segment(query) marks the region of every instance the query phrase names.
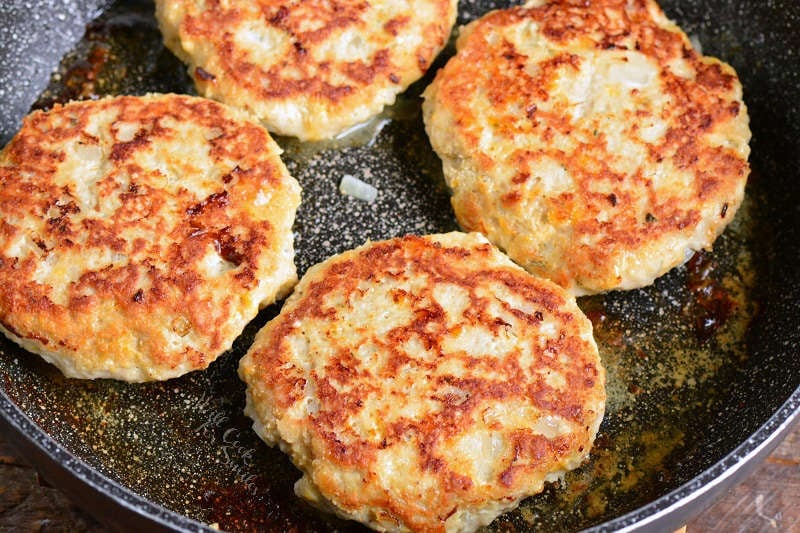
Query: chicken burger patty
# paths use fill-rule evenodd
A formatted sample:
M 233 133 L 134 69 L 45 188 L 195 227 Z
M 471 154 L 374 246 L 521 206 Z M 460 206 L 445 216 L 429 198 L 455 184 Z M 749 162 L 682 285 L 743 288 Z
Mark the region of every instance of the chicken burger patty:
M 591 2 L 554 1 L 495 11 L 464 27 L 457 42 L 457 53 L 440 72 L 425 93 L 424 119 L 433 147 L 441 158 L 456 215 L 463 229 L 481 232 L 531 273 L 551 279 L 577 294 L 642 287 L 681 263 L 696 250 L 708 248 L 731 220 L 742 200 L 747 177 L 750 133 L 740 82 L 731 66 L 696 52 L 685 34 L 650 0 L 595 0 Z
M 279 446 L 304 473 L 295 486 L 296 493 L 319 506 L 379 530 L 470 531 L 494 519 L 586 459 L 604 413 L 605 376 L 592 335 L 592 327 L 571 296 L 551 282 L 534 277 L 517 266 L 479 234 L 451 233 L 424 237 L 412 236 L 368 244 L 326 260 L 308 271 L 277 317 L 261 330 L 240 365 L 239 374 L 247 384 L 247 414 L 254 419 L 254 429 L 267 443 Z
M 127 96 L 72 103 L 28 116 L 19 132 L 0 154 L 0 330 L 27 350 L 40 354 L 70 377 L 142 381 L 167 379 L 207 366 L 228 348 L 261 306 L 272 302 L 296 281 L 291 229 L 301 190 L 279 159 L 280 151 L 265 129 L 241 113 L 211 100 L 177 95 L 151 95 L 142 97 Z
M 309 140 L 331 138 L 377 114 L 413 82 L 421 77 L 447 41 L 455 20 L 457 0 L 412 0 L 408 2 L 392 2 L 384 0 L 355 0 L 288 2 L 275 0 L 212 2 L 193 0 L 156 0 L 156 13 L 167 47 L 189 65 L 189 71 L 200 94 L 252 111 L 273 132 Z

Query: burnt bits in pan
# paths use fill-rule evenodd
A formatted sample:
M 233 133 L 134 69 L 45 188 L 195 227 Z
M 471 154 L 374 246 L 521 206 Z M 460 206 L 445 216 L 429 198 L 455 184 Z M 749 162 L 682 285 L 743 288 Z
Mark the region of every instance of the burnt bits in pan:
M 687 32 L 699 35 L 706 51 L 732 62 L 742 77 L 754 127 L 753 175 L 745 202 L 733 223 L 715 244 L 713 269 L 707 275 L 736 301 L 726 321 L 702 342 L 694 332 L 697 314 L 685 269 L 677 269 L 644 290 L 579 299 L 579 305 L 593 320 L 599 349 L 610 376 L 608 411 L 587 465 L 568 476 L 566 485 L 552 487 L 494 523 L 492 529 L 568 531 L 598 525 L 651 502 L 701 474 L 760 427 L 797 385 L 788 376 L 796 360 L 779 357 L 782 348 L 800 345 L 796 330 L 780 325 L 796 315 L 797 279 L 774 246 L 798 257 L 797 220 L 791 178 L 797 172 L 781 154 L 792 153 L 797 137 L 797 112 L 779 109 L 772 102 L 793 100 L 783 91 L 797 81 L 781 62 L 787 54 L 779 38 L 764 40 L 764 27 L 751 24 L 767 16 L 764 5 L 714 0 L 707 2 L 663 2 L 668 15 L 677 18 Z M 100 474 L 123 485 L 127 501 L 144 508 L 142 497 L 159 505 L 159 517 L 175 527 L 196 528 L 195 520 L 234 531 L 251 529 L 325 531 L 352 527 L 310 510 L 291 491 L 299 474 L 284 455 L 261 444 L 244 415 L 244 387 L 236 376 L 236 364 L 252 342 L 253 335 L 278 309 L 266 308 L 231 349 L 207 370 L 164 383 L 132 385 L 103 381 L 79 383 L 63 378 L 55 369 L 23 354 L 10 341 L 0 340 L 0 389 L 46 433 L 36 437 L 64 448 Z M 333 150 L 324 145 L 300 146 L 281 138 L 286 165 L 307 192 L 295 226 L 298 273 L 329 256 L 364 242 L 403 234 L 449 231 L 457 228 L 438 166 L 422 129 L 416 87 L 406 94 L 403 112 L 381 125 L 365 144 Z M 151 74 L 126 79 L 125 92 L 192 91 L 184 66 L 162 48 L 149 1 L 115 2 L 98 18 L 99 25 L 134 13 L 141 47 L 159 59 Z M 112 23 L 105 32 L 88 34 L 64 60 L 60 73 L 86 58 L 89 47 L 99 42 L 115 46 L 130 31 Z M 338 194 L 342 173 L 352 174 L 378 187 L 378 199 L 372 205 Z M 141 64 L 132 57 L 111 53 L 96 76 L 103 79 L 107 72 L 136 72 Z M 459 24 L 510 2 L 465 1 L 460 2 Z M 48 92 L 57 99 L 67 98 L 55 77 Z M 89 93 L 100 95 L 114 84 L 97 81 Z M 252 498 L 253 506 L 241 506 L 242 498 Z M 776 7 L 788 12 L 792 6 L 778 3 Z M 767 74 L 781 81 L 767 85 Z

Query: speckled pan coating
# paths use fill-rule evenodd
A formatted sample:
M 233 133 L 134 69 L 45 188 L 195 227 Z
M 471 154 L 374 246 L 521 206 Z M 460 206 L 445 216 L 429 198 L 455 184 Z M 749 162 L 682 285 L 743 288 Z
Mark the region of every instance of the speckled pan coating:
M 580 491 L 553 490 L 523 502 L 518 511 L 491 526 L 495 530 L 579 530 L 607 531 L 638 524 L 668 531 L 678 528 L 716 492 L 723 491 L 775 444 L 788 425 L 800 416 L 800 271 L 796 260 L 800 255 L 800 78 L 796 54 L 800 47 L 800 4 L 793 1 L 675 0 L 662 3 L 666 13 L 702 43 L 704 51 L 732 64 L 742 80 L 753 132 L 750 181 L 740 214 L 715 246 L 708 278 L 741 304 L 704 343 L 698 339 L 697 322 L 710 318 L 698 304 L 694 273 L 682 267 L 644 290 L 579 300 L 579 304 L 592 319 L 610 385 L 607 412 L 589 463 L 570 479 Z M 51 367 L 31 361 L 9 342 L 0 343 L 0 422 L 15 438 L 39 451 L 37 463 L 49 478 L 112 522 L 159 524 L 192 531 L 211 531 L 202 521 L 233 531 L 246 529 L 324 531 L 347 529 L 300 504 L 291 489 L 299 474 L 282 454 L 261 444 L 243 413 L 244 390 L 235 368 L 257 329 L 278 311 L 269 307 L 249 326 L 230 352 L 207 370 L 165 383 L 133 386 L 104 381 L 81 384 L 65 380 Z M 299 273 L 336 252 L 399 234 L 449 231 L 456 228 L 436 160 L 424 136 L 416 98 L 425 83 L 415 86 L 383 127 L 370 145 L 322 150 L 281 140 L 288 169 L 303 185 L 305 201 L 298 212 L 296 248 Z M 189 88 L 183 66 L 161 48 L 150 2 L 120 2 L 95 23 L 78 49 L 86 51 L 109 41 L 116 56 L 120 41 L 142 51 L 144 60 L 127 66 L 135 74 L 123 88 L 139 93 L 168 85 Z M 57 13 L 90 12 L 101 3 L 52 1 L 52 18 L 34 18 L 20 0 L 8 4 L 9 20 L 26 20 L 15 33 L 34 32 L 28 39 L 8 40 L 0 64 L 8 65 L 5 50 L 25 56 L 16 65 L 42 63 L 43 72 L 54 70 L 64 50 L 46 44 L 31 48 L 30 38 L 57 44 L 65 33 L 80 36 L 84 20 L 58 20 Z M 18 69 L 4 73 L 12 100 L 0 99 L 1 139 L 8 140 L 40 89 L 16 83 L 27 71 Z M 369 205 L 337 193 L 343 172 L 378 186 L 378 199 Z M 508 3 L 460 1 L 460 24 Z

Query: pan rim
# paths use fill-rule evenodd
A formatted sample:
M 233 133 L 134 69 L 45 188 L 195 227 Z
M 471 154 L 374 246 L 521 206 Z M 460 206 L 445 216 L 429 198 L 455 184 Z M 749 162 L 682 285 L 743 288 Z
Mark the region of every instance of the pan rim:
M 800 384 L 774 414 L 745 440 L 721 459 L 687 482 L 647 504 L 606 522 L 587 528 L 584 532 L 656 530 L 670 530 L 680 526 L 709 506 L 728 489 L 739 483 L 775 449 L 792 428 L 800 422 Z M 92 490 L 95 494 L 140 517 L 151 525 L 165 530 L 211 532 L 215 530 L 208 525 L 169 509 L 139 494 L 130 488 L 110 478 L 73 454 L 40 427 L 7 396 L 4 389 L 0 388 L 0 427 L 10 439 L 11 443 L 37 470 L 52 485 L 62 491 L 81 508 L 102 522 L 97 509 L 85 507 L 62 481 L 51 479 L 53 468 L 60 469 L 75 482 Z M 43 465 L 30 455 L 37 455 L 51 464 Z M 41 470 L 46 466 L 49 472 Z
M 66 494 L 76 505 L 103 523 L 95 508 L 87 508 L 63 482 L 49 478 L 53 473 L 52 469 L 59 469 L 65 472 L 71 479 L 126 510 L 138 515 L 155 526 L 165 528 L 183 526 L 180 531 L 214 531 L 208 525 L 166 508 L 105 475 L 71 452 L 38 425 L 7 396 L 6 391 L 0 388 L 0 428 L 11 444 L 49 483 Z M 49 464 L 42 464 L 42 459 Z
M 728 453 L 685 483 L 636 509 L 583 530 L 591 532 L 608 531 L 669 530 L 669 525 L 677 522 L 681 525 L 710 505 L 726 491 L 739 483 L 775 449 L 793 427 L 800 425 L 800 375 L 796 387 L 748 437 L 744 438 Z M 216 531 L 208 525 L 166 508 L 102 473 L 68 450 L 14 403 L 6 393 L 7 388 L 0 383 L 0 432 L 7 436 L 10 444 L 38 470 L 46 480 L 63 491 L 83 508 L 85 503 L 95 501 L 79 491 L 88 489 L 104 496 L 122 510 L 134 513 L 151 522 L 154 529 L 181 531 Z M 65 487 L 46 474 L 45 470 L 60 469 L 72 478 Z M 94 516 L 101 513 L 124 515 L 113 509 L 86 509 Z M 111 0 L 99 0 L 99 11 L 111 4 Z M 783 349 L 787 352 L 797 351 L 787 346 Z
M 657 530 L 673 531 L 714 503 L 726 491 L 739 483 L 758 466 L 783 440 L 796 425 L 800 424 L 800 386 L 798 386 L 785 402 L 775 411 L 771 417 L 745 440 L 718 461 L 687 482 L 645 505 L 606 522 L 583 530 L 587 532 L 614 531 L 635 531 L 653 527 Z

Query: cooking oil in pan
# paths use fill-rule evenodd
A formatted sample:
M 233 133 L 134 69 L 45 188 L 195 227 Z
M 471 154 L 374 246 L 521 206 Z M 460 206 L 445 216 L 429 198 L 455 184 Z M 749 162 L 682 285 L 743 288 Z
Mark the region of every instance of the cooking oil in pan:
M 606 415 L 588 463 L 498 520 L 489 529 L 500 531 L 526 530 L 563 531 L 584 528 L 632 510 L 683 484 L 708 466 L 700 436 L 710 427 L 747 355 L 748 327 L 758 308 L 754 291 L 760 270 L 753 251 L 758 222 L 759 190 L 751 186 L 744 204 L 711 253 L 705 251 L 645 289 L 583 298 L 578 303 L 594 323 L 595 336 L 608 374 Z M 90 382 L 64 379 L 58 372 L 4 339 L 0 341 L 0 373 L 7 396 L 67 449 L 101 473 L 170 510 L 226 530 L 264 529 L 313 531 L 359 529 L 312 510 L 291 493 L 299 474 L 284 455 L 260 442 L 242 413 L 245 389 L 236 376 L 236 366 L 257 331 L 278 309 L 276 305 L 263 311 L 236 342 L 232 350 L 207 370 L 167 382 L 135 385 L 102 380 Z M 328 256 L 373 240 L 405 234 L 449 231 L 457 228 L 441 173 L 441 163 L 431 151 L 421 121 L 419 94 L 430 79 L 430 73 L 382 114 L 346 136 L 326 143 L 305 143 L 279 137 L 290 170 L 305 190 L 295 229 L 299 273 Z M 72 99 L 152 92 L 194 92 L 184 66 L 163 47 L 150 2 L 117 2 L 88 27 L 85 37 L 65 59 L 35 107 L 44 108 Z M 377 186 L 379 197 L 371 204 L 340 195 L 337 185 L 345 172 Z

